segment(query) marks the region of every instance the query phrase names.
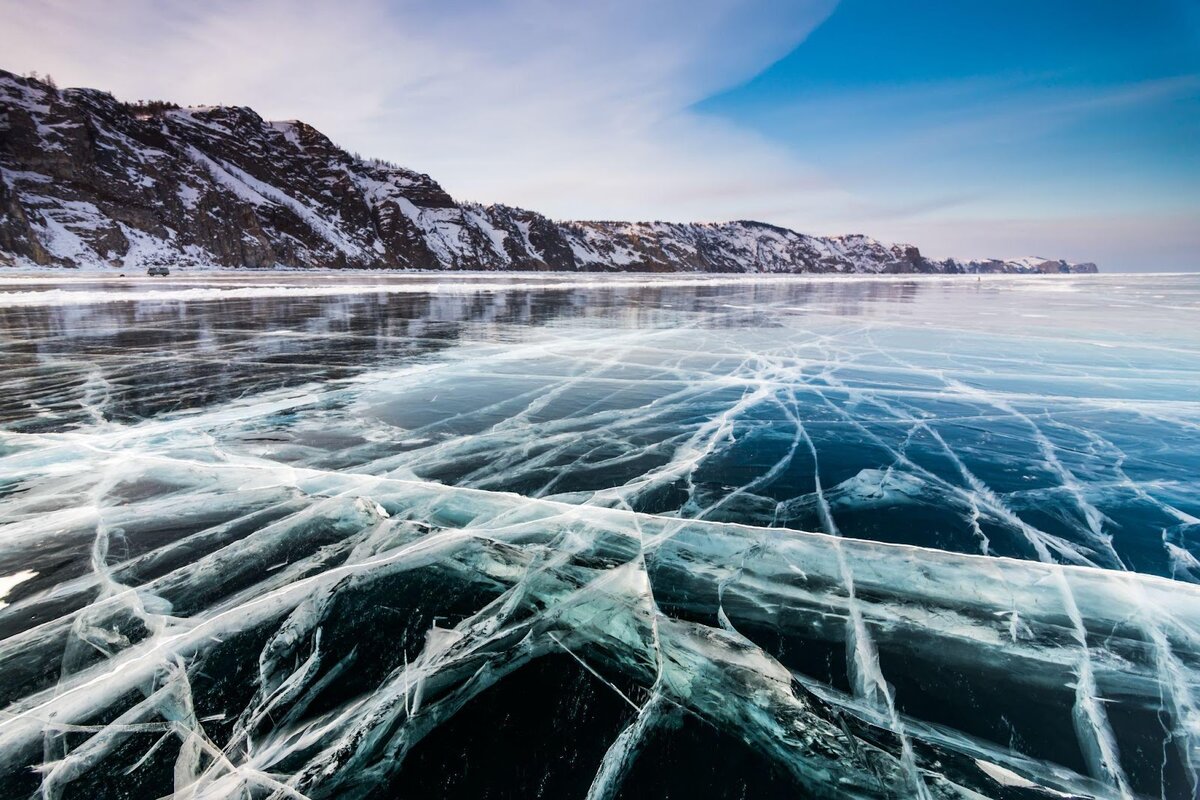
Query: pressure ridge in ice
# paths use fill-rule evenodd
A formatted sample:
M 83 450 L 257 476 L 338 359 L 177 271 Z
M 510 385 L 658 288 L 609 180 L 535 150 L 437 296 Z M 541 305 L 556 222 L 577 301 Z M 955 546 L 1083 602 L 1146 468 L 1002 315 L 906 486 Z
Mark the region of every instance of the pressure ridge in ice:
M 877 798 L 1194 797 L 1200 760 L 1200 596 L 1194 468 L 1200 458 L 1197 349 L 1181 337 L 1126 337 L 1119 311 L 1095 314 L 1105 279 L 1075 279 L 1056 310 L 1063 336 L 1015 320 L 1037 290 L 918 285 L 598 288 L 236 299 L 218 302 L 15 305 L 0 311 L 9 364 L 0 448 L 0 693 L 0 782 L 7 797 L 844 797 Z M 1183 283 L 1172 294 L 1184 310 L 1197 287 Z

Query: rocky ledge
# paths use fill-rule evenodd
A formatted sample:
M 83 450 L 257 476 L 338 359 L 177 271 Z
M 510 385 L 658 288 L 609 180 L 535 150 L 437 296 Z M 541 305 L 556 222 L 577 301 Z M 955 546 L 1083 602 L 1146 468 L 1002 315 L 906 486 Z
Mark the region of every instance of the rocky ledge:
M 302 121 L 270 122 L 246 107 L 181 108 L 170 103 L 123 103 L 101 90 L 58 88 L 0 70 L 0 266 L 36 266 L 142 268 L 156 264 L 252 267 L 333 267 L 489 270 L 884 273 L 1048 273 L 1097 272 L 1096 265 L 1035 258 L 971 261 L 927 259 L 915 246 L 883 243 L 863 235 L 818 237 L 755 221 L 704 223 L 557 221 L 521 208 L 457 202 L 431 177 L 387 162 L 354 156 Z

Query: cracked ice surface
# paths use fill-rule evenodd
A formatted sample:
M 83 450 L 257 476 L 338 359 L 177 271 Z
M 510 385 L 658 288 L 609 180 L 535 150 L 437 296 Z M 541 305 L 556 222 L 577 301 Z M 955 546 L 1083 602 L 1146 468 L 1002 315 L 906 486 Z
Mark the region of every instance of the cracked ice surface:
M 0 286 L 0 592 L 0 797 L 356 798 L 523 797 L 1194 798 L 1200 759 L 1200 339 L 1200 281 L 1193 277 L 916 280 L 593 279 L 576 289 L 559 277 L 362 278 L 234 275 L 118 285 L 96 277 Z

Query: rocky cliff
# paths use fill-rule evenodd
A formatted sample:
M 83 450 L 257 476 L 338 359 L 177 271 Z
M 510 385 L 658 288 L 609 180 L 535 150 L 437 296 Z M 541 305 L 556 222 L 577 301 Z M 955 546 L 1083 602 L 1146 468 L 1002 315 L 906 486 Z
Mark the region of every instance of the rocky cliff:
M 302 121 L 270 122 L 244 107 L 179 108 L 167 103 L 129 104 L 93 89 L 59 89 L 0 70 L 0 265 L 139 268 L 154 264 L 261 267 L 351 267 L 491 270 L 900 273 L 989 272 L 1095 272 L 1095 265 L 1038 259 L 969 261 L 926 259 L 914 246 L 885 244 L 862 235 L 817 237 L 758 222 L 683 224 L 655 222 L 561 222 L 515 207 L 458 203 L 428 176 L 392 164 L 351 155 Z

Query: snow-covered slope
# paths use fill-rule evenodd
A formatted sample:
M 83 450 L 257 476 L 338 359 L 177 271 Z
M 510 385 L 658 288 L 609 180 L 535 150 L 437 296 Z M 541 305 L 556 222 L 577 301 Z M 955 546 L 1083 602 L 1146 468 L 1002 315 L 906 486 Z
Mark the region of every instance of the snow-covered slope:
M 0 265 L 108 266 L 132 270 L 156 263 L 261 267 L 363 267 L 494 270 L 901 273 L 1095 271 L 1095 265 L 1033 259 L 974 262 L 929 260 L 911 245 L 888 245 L 864 236 L 816 237 L 753 221 L 704 224 L 600 222 L 555 222 L 535 212 L 504 206 L 456 203 L 431 177 L 390 164 L 351 155 L 302 121 L 268 122 L 244 107 L 175 108 L 164 104 L 130 105 L 91 89 L 59 89 L 0 70 Z

